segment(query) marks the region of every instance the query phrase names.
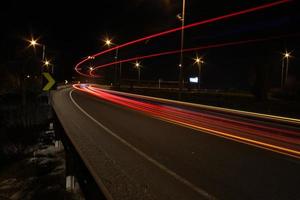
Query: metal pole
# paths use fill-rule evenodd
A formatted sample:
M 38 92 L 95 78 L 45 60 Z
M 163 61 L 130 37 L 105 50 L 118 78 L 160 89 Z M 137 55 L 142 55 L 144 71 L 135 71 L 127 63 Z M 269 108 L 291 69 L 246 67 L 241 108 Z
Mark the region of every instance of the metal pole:
M 44 44 L 42 44 L 42 62 L 46 61 L 45 60 L 45 50 L 46 48 Z M 43 69 L 41 66 L 40 73 L 41 73 L 40 80 L 41 86 L 43 81 L 42 75 Z
M 200 81 L 201 79 L 200 80 L 201 72 L 201 66 L 202 68 L 201 63 L 202 65 L 201 61 L 198 65 L 198 89 L 200 92 Z
M 42 53 L 42 61 L 46 60 L 45 59 L 45 47 L 46 49 L 45 45 L 42 45 L 43 50 Z
M 179 74 L 179 85 L 180 93 L 182 92 L 183 86 L 183 56 L 184 40 L 184 33 L 185 17 L 185 0 L 183 0 L 182 3 L 182 19 L 181 23 L 182 21 L 181 28 L 181 42 L 180 53 L 180 57 Z
M 140 84 L 140 67 L 138 67 L 138 81 Z
M 286 60 L 286 72 L 285 85 L 286 85 L 288 78 L 288 74 L 289 62 L 289 58 L 287 55 Z
M 161 87 L 161 79 L 158 80 L 158 86 L 160 90 Z
M 117 85 L 117 78 L 118 72 L 117 74 L 118 63 L 117 65 L 118 57 L 118 48 L 116 49 L 115 58 L 115 63 L 116 61 L 115 68 L 115 73 L 114 80 L 114 84 Z
M 119 66 L 119 84 L 121 85 L 122 71 L 122 64 L 120 61 Z
M 284 59 L 285 61 L 284 57 L 282 60 L 281 73 L 281 88 L 283 88 L 284 82 Z

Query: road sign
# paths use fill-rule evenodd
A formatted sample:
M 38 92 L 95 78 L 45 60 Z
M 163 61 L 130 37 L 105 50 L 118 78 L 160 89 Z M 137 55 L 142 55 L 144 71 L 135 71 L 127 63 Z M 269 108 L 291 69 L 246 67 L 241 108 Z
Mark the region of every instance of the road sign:
M 51 73 L 44 72 L 42 73 L 44 77 L 48 80 L 48 83 L 44 86 L 43 91 L 47 91 L 51 89 L 51 88 L 55 83 L 55 81 L 50 74 Z
M 190 77 L 189 79 L 190 83 L 198 83 L 199 79 L 198 81 L 198 77 Z

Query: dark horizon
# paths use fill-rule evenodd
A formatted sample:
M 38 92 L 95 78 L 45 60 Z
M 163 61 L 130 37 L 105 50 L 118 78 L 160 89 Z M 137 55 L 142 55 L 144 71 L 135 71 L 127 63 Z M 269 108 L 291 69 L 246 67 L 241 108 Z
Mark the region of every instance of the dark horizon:
M 82 3 L 63 4 L 57 1 L 42 4 L 31 1 L 27 2 L 11 1 L 1 13 L 4 29 L 1 41 L 1 51 L 2 63 L 14 59 L 14 55 L 23 48 L 26 50 L 27 40 L 32 36 L 47 46 L 46 53 L 52 60 L 57 69 L 56 78 L 61 81 L 76 75 L 73 69 L 75 64 L 85 56 L 96 53 L 107 48 L 103 44 L 103 40 L 107 35 L 117 43 L 120 44 L 175 27 L 179 27 L 180 23 L 176 16 L 181 10 L 181 3 L 167 1 L 156 1 L 113 1 L 105 2 L 99 5 L 93 1 Z M 251 79 L 255 64 L 264 62 L 268 65 L 272 65 L 272 85 L 276 88 L 280 74 L 280 58 L 285 49 L 292 52 L 293 56 L 290 69 L 293 79 L 299 80 L 300 71 L 296 66 L 300 65 L 297 56 L 299 48 L 299 35 L 257 43 L 241 45 L 234 47 L 206 50 L 201 52 L 207 60 L 206 76 L 203 81 L 207 88 L 230 87 L 249 88 L 249 83 L 244 79 Z M 236 41 L 277 36 L 284 36 L 288 34 L 299 34 L 298 29 L 299 17 L 295 1 L 280 6 L 210 24 L 186 31 L 185 44 L 186 48 L 197 45 L 216 44 L 231 41 Z M 186 24 L 261 5 L 270 1 L 261 1 L 221 3 L 217 1 L 201 2 L 189 1 L 187 5 Z M 167 58 L 156 58 L 145 61 L 145 66 L 143 78 L 147 80 L 155 80 L 159 78 L 166 80 L 176 80 L 178 72 L 176 68 L 178 61 L 177 56 L 171 56 Z M 167 38 L 153 39 L 147 47 L 141 46 L 134 46 L 128 50 L 121 52 L 120 59 L 124 55 L 137 55 L 140 48 L 144 53 L 173 48 L 175 43 L 179 49 L 179 34 L 174 34 Z M 195 73 L 191 63 L 195 53 L 185 53 L 186 71 L 186 78 Z M 129 64 L 125 64 L 128 69 L 125 75 L 129 78 L 134 76 Z M 40 56 L 41 51 L 37 49 L 36 56 Z M 108 61 L 113 57 L 103 57 Z M 240 65 L 245 65 L 245 70 L 241 69 Z M 14 12 L 17 16 L 11 17 Z M 260 55 L 266 55 L 265 59 Z

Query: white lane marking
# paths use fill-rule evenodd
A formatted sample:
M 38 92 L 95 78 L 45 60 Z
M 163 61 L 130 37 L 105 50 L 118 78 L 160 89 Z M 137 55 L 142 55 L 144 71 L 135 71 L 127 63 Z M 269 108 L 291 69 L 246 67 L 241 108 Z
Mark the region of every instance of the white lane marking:
M 217 199 L 205 191 L 204 190 L 199 188 L 187 180 L 180 176 L 157 161 L 138 149 L 134 146 L 126 141 L 101 123 L 94 118 L 89 114 L 81 107 L 76 103 L 72 96 L 72 94 L 74 90 L 71 90 L 69 94 L 70 98 L 76 107 L 83 113 L 98 125 L 122 143 L 141 156 L 162 170 L 193 190 L 204 197 L 208 199 Z

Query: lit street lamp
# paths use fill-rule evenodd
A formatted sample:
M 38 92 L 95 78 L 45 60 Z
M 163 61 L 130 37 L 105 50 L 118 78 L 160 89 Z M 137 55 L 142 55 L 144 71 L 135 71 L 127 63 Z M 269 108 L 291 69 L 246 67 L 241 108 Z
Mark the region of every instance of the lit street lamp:
M 283 55 L 282 62 L 281 80 L 281 88 L 283 88 L 283 86 L 287 83 L 288 75 L 289 61 L 289 57 L 290 59 L 291 55 L 290 53 L 286 51 Z M 285 81 L 284 78 L 284 66 L 285 68 Z M 285 62 L 286 60 L 286 64 L 285 66 Z
M 135 67 L 138 71 L 138 82 L 140 83 L 141 67 L 141 66 L 139 62 L 137 61 L 136 60 Z
M 116 86 L 117 80 L 117 72 L 118 62 L 117 64 L 118 58 L 119 50 L 117 47 L 115 54 L 115 62 L 116 62 L 115 67 L 115 71 L 114 82 Z M 117 45 L 113 43 L 112 44 L 112 40 L 108 38 L 104 40 L 105 44 L 105 45 L 109 47 L 113 45 Z M 119 63 L 119 84 L 121 84 L 121 71 L 122 73 L 121 63 Z
M 106 45 L 109 46 L 112 44 L 111 40 L 110 39 L 106 39 L 105 42 Z
M 50 63 L 47 59 L 44 63 L 46 66 L 50 65 Z
M 43 44 L 39 44 L 37 40 L 32 38 L 29 42 L 31 44 L 28 46 L 32 46 L 34 49 L 36 46 L 40 46 L 38 45 L 42 46 L 42 61 L 46 60 L 45 59 L 45 52 L 46 46 Z
M 49 60 L 45 59 L 44 64 L 47 68 L 50 66 L 51 66 L 51 73 L 53 74 L 54 73 L 54 69 L 53 65 Z
M 37 45 L 37 40 L 32 39 L 30 42 L 30 45 L 34 47 Z
M 180 93 L 179 92 L 180 96 L 182 91 L 183 85 L 183 56 L 184 40 L 184 33 L 185 17 L 185 0 L 182 0 L 182 13 L 181 15 L 177 15 L 177 18 L 180 19 L 181 23 L 181 40 L 180 55 L 179 72 L 179 85 Z M 181 99 L 181 96 L 180 97 Z
M 200 79 L 201 75 L 201 71 L 202 65 L 204 62 L 202 59 L 202 58 L 197 57 L 193 60 L 195 60 L 194 64 L 197 64 L 198 68 L 198 90 L 200 90 L 200 85 L 201 77 Z
M 286 76 L 285 81 L 287 84 L 288 75 L 289 61 L 290 53 L 286 52 L 284 56 L 286 59 Z

